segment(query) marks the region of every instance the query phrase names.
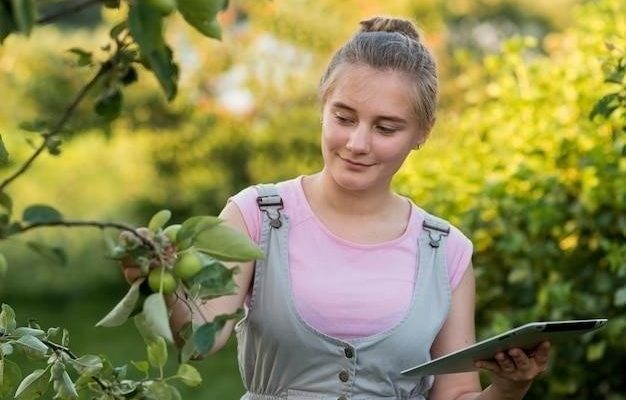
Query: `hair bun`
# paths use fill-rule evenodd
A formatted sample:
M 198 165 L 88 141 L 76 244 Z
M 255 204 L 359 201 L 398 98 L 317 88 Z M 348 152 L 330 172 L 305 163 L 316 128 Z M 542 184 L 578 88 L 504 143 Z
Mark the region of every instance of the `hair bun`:
M 420 35 L 412 22 L 408 20 L 397 18 L 375 17 L 360 22 L 361 26 L 361 32 L 376 32 L 380 31 L 385 32 L 398 32 L 418 42 L 420 41 Z

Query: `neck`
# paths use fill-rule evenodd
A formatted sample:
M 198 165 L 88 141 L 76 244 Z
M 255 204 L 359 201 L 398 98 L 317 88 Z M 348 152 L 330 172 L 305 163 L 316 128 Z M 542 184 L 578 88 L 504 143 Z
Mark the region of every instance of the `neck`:
M 322 207 L 344 215 L 365 216 L 375 214 L 384 214 L 399 198 L 393 194 L 388 185 L 381 187 L 358 191 L 350 190 L 344 188 L 340 186 L 335 182 L 327 171 L 324 170 L 316 174 L 306 178 L 305 191 L 311 202 Z

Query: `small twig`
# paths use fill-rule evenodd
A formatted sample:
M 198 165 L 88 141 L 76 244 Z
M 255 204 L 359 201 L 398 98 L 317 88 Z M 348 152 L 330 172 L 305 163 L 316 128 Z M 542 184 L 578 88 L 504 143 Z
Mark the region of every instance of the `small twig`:
M 206 317 L 198 305 L 195 299 L 191 298 L 193 299 L 187 299 L 183 300 L 189 307 L 189 302 L 193 306 L 200 316 L 205 323 L 209 323 L 208 319 Z
M 72 14 L 77 13 L 85 9 L 95 5 L 101 2 L 101 0 L 86 0 L 85 2 L 79 3 L 53 14 L 41 18 L 36 21 L 37 24 L 44 25 L 52 22 L 56 20 Z
M 68 355 L 72 360 L 77 360 L 78 358 L 70 349 L 66 347 L 50 341 L 43 339 L 42 342 L 49 347 L 55 351 L 59 352 L 59 351 L 64 353 Z M 108 392 L 109 388 L 105 383 L 96 376 L 90 377 L 99 385 L 101 389 Z
M 131 232 L 135 236 L 140 239 L 143 244 L 156 252 L 156 246 L 151 240 L 141 235 L 131 226 L 125 224 L 112 222 L 88 221 L 76 221 L 61 220 L 55 221 L 33 223 L 22 227 L 13 234 L 19 234 L 36 228 L 60 226 L 69 227 L 96 227 L 101 229 L 110 228 L 114 228 L 123 231 Z
M 2 193 L 7 186 L 26 171 L 47 146 L 49 138 L 59 133 L 78 105 L 83 99 L 87 93 L 97 82 L 112 66 L 111 62 L 108 61 L 103 63 L 94 77 L 85 85 L 66 109 L 64 113 L 59 120 L 50 131 L 42 135 L 44 139 L 40 146 L 35 151 L 24 163 L 20 168 L 7 178 L 0 184 L 0 193 Z

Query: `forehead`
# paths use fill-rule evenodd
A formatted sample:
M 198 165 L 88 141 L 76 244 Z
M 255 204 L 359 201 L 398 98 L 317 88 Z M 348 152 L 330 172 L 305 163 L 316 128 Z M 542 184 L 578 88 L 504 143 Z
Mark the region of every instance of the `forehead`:
M 398 115 L 408 118 L 413 112 L 412 82 L 403 72 L 391 70 L 382 70 L 363 65 L 345 64 L 337 67 L 334 87 L 326 100 L 326 106 L 332 106 L 337 103 L 345 104 L 359 112 L 389 115 L 391 114 Z

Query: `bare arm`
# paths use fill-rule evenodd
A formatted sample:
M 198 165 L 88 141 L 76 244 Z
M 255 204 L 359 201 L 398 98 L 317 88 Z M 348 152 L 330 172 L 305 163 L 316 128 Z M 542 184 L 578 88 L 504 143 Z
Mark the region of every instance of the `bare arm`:
M 543 343 L 537 349 L 536 354 L 532 357 L 528 357 L 521 349 L 511 349 L 507 354 L 499 352 L 496 356 L 496 361 L 483 361 L 477 366 L 489 370 L 492 384 L 482 392 L 477 372 L 437 375 L 428 399 L 435 400 L 518 400 L 523 398 L 535 377 L 546 369 L 549 353 L 549 343 Z M 450 312 L 431 349 L 431 354 L 433 358 L 439 357 L 474 343 L 475 339 L 474 313 L 475 309 L 475 280 L 471 264 L 457 288 L 453 291 Z
M 242 263 L 224 263 L 227 267 L 231 268 L 238 265 L 241 271 L 233 277 L 237 286 L 236 293 L 228 296 L 224 296 L 204 302 L 200 303 L 199 307 L 207 320 L 211 322 L 217 315 L 232 313 L 243 306 L 245 297 L 250 287 L 254 267 L 253 262 L 246 262 Z M 229 202 L 222 211 L 219 216 L 224 222 L 223 223 L 236 230 L 248 235 L 244 220 L 238 208 L 233 202 Z M 179 332 L 185 323 L 189 322 L 190 314 L 188 308 L 182 301 L 170 301 L 172 314 L 171 315 L 170 322 L 173 332 Z M 210 355 L 222 348 L 229 338 L 236 321 L 229 320 L 215 338 L 215 342 L 209 353 Z M 194 316 L 196 320 L 200 321 L 203 319 L 199 316 Z

